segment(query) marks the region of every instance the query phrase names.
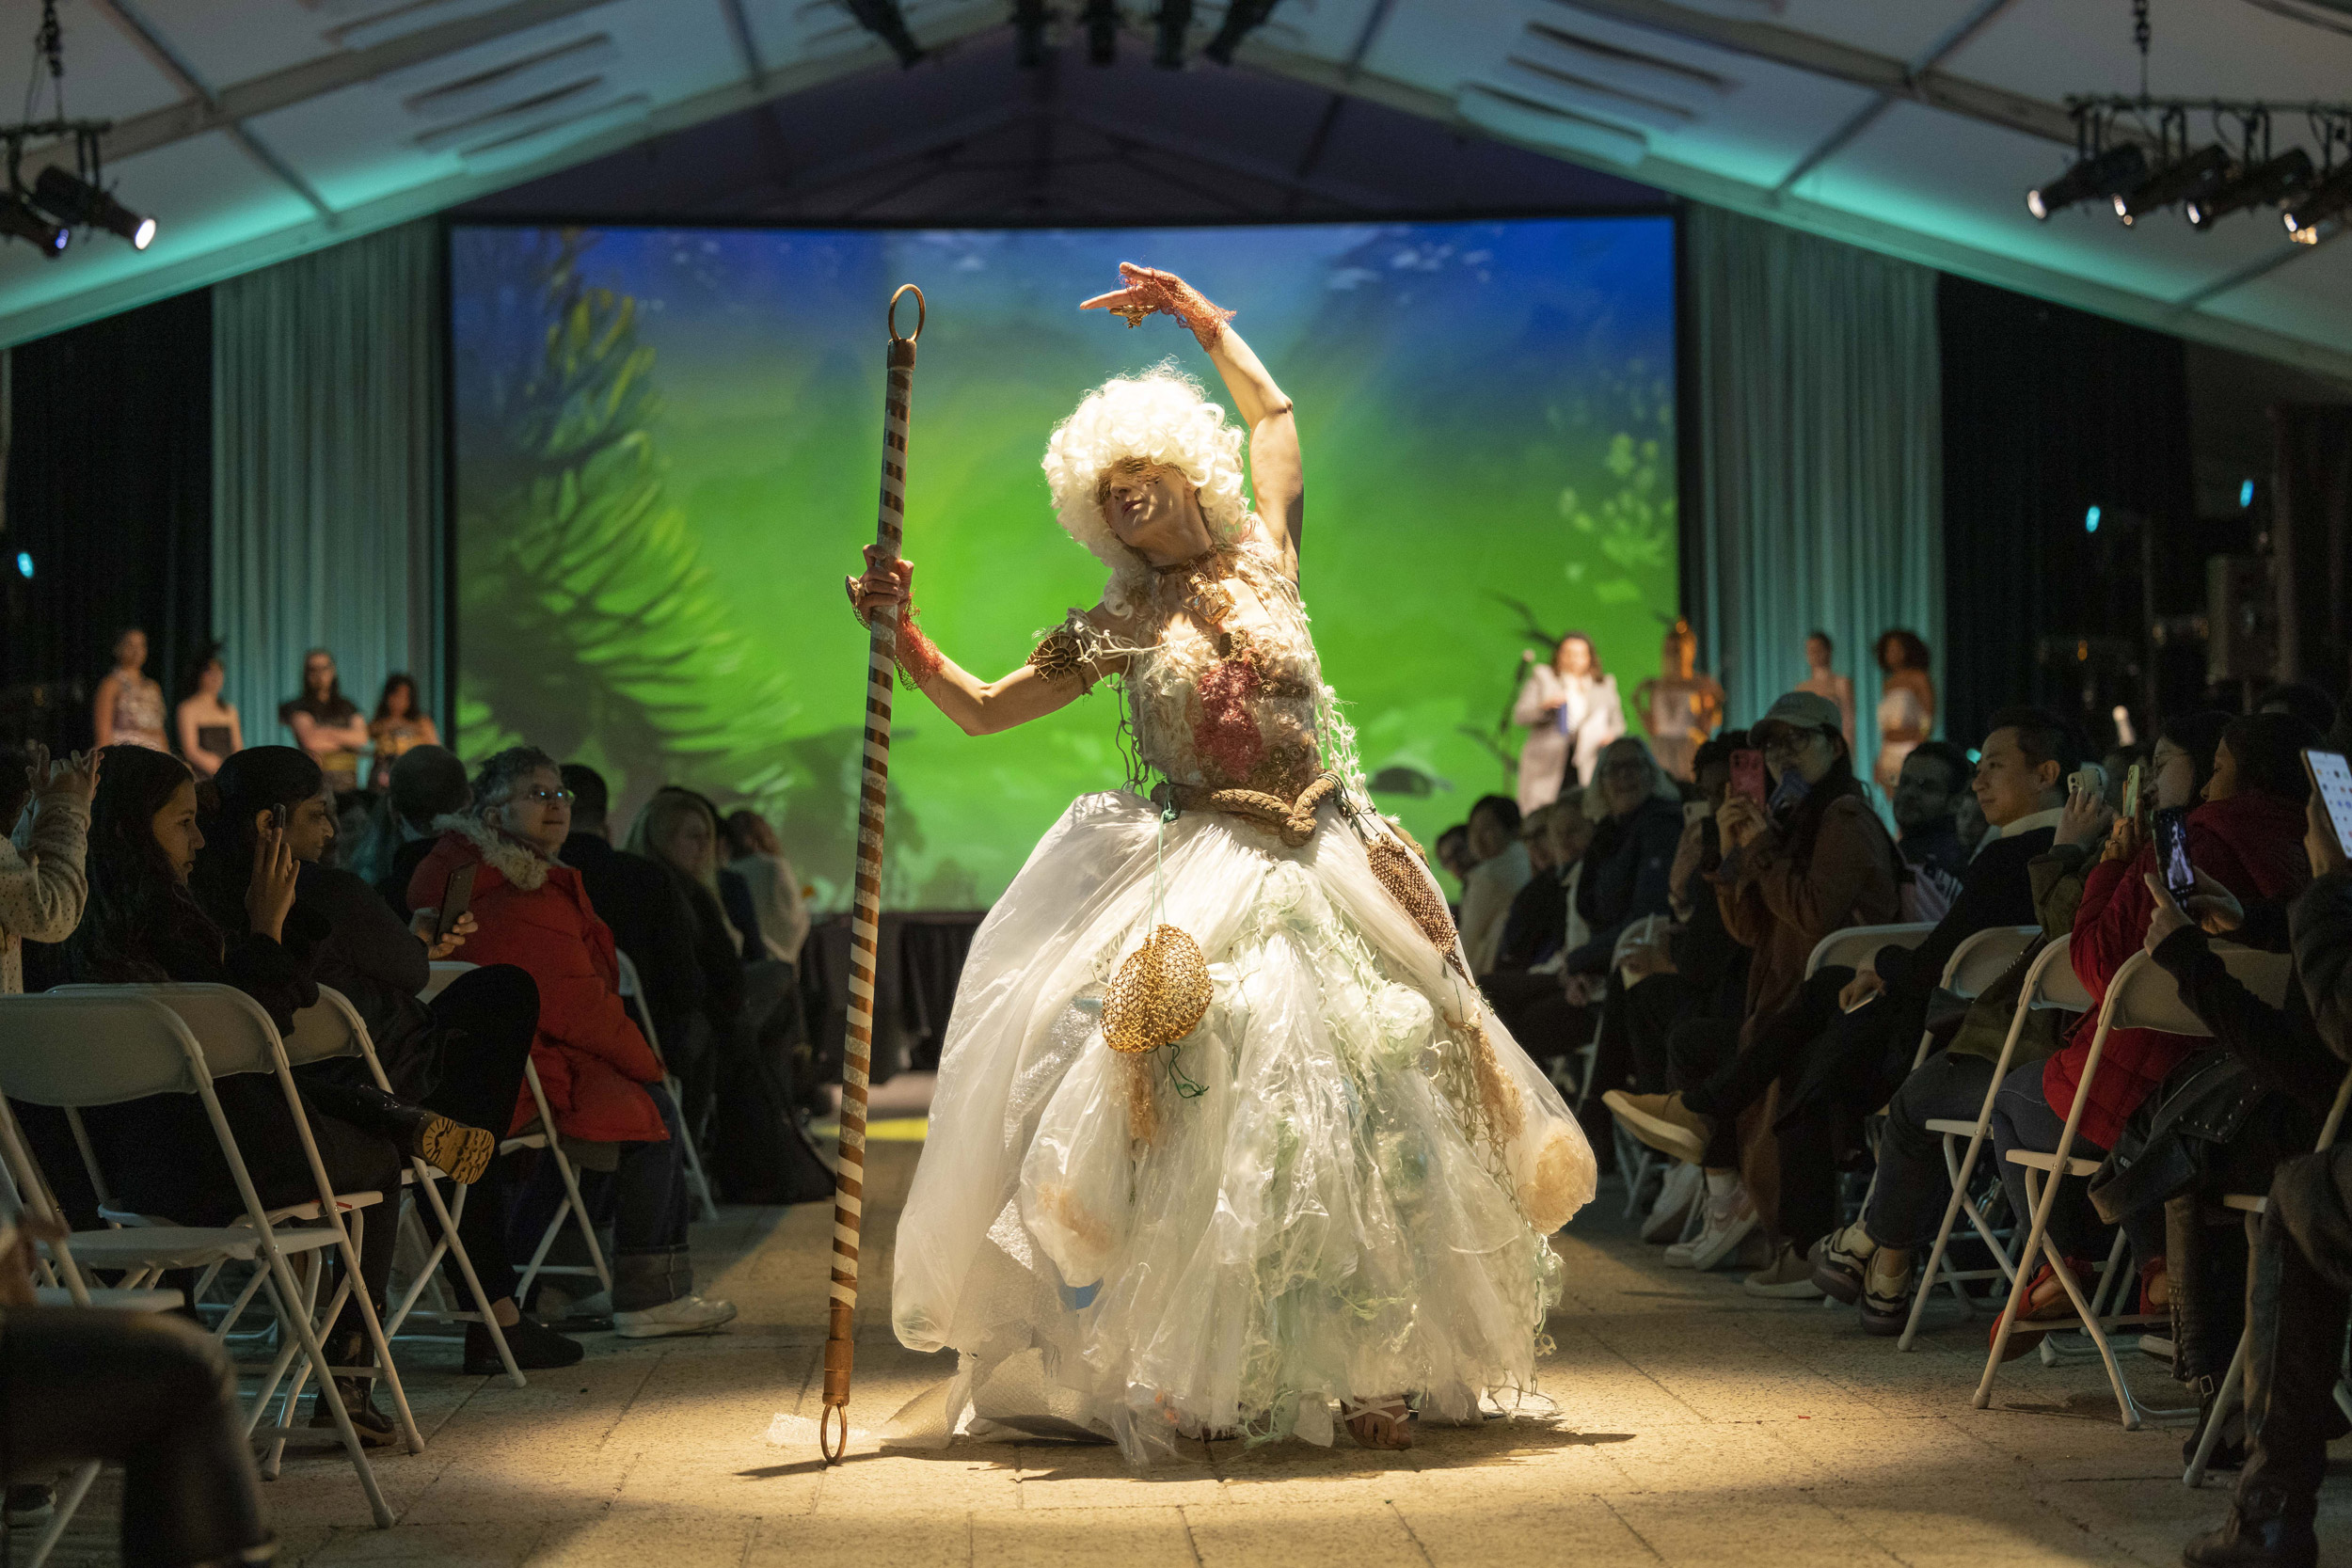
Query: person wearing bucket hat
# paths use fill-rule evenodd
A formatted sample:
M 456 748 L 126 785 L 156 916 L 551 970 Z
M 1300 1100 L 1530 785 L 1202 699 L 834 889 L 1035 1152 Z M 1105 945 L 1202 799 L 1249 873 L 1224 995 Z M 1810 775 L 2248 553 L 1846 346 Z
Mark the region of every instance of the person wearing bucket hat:
M 1899 855 L 1854 774 L 1838 705 L 1817 693 L 1796 690 L 1779 697 L 1748 733 L 1772 780 L 1766 802 L 1734 792 L 1716 816 L 1725 860 L 1713 879 L 1726 930 L 1753 951 L 1744 1011 L 1734 1052 L 1720 1070 L 1659 1096 L 1610 1091 L 1603 1100 L 1634 1137 L 1707 1169 L 1707 1226 L 1692 1250 L 1691 1264 L 1707 1270 L 1736 1257 L 1751 1233 L 1776 1227 L 1778 1161 L 1772 1127 L 1778 1058 L 1753 1050 L 1772 1019 L 1798 999 L 1807 958 L 1822 936 L 1846 927 L 1887 923 L 1899 913 Z

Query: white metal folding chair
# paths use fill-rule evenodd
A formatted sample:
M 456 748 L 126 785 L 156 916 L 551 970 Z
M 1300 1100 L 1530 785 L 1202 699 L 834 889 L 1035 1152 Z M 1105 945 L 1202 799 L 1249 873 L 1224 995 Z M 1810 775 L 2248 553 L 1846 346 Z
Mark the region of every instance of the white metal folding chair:
M 454 1227 L 455 1222 L 437 1185 L 437 1173 L 422 1158 L 412 1156 L 403 1179 L 404 1191 L 420 1198 L 432 1210 L 439 1228 L 438 1238 L 426 1247 L 417 1279 L 387 1318 L 386 1335 L 396 1337 L 446 1255 L 455 1262 L 476 1309 L 437 1314 L 453 1322 L 480 1322 L 486 1329 L 511 1385 L 521 1388 L 528 1382 L 516 1365 L 469 1255 Z M 347 997 L 331 988 L 321 986 L 319 1003 L 294 1015 L 293 1034 L 284 1041 L 290 1058 L 294 1064 L 355 1055 L 363 1061 L 377 1086 L 389 1093 L 391 1089 L 364 1022 Z M 413 1225 L 413 1203 L 398 1217 Z
M 2214 1406 L 2184 1477 L 2185 1485 L 2201 1487 L 2227 1417 L 2245 1395 L 2253 1324 L 2249 1321 L 2234 1351 L 2233 1360 L 2216 1395 Z M 2352 1099 L 2352 1071 L 2346 1071 L 2316 1141 L 2315 1151 L 2324 1152 L 2335 1143 Z M 2231 1194 L 2222 1197 L 2222 1207 L 2255 1215 L 2266 1214 L 2268 1200 L 2266 1196 Z M 2344 1400 L 2344 1385 L 2340 1383 L 2336 1393 L 2340 1403 Z
M 663 1067 L 664 1084 L 678 1109 L 686 1182 L 705 1219 L 715 1221 L 719 1216 L 693 1129 L 687 1121 L 685 1097 L 675 1073 L 670 1069 L 658 1034 L 649 999 L 637 970 L 628 954 L 615 948 L 619 978 L 618 994 L 626 1000 L 635 1000 L 644 1037 Z
M 536 1122 L 521 1132 L 501 1138 L 498 1151 L 501 1157 L 523 1148 L 540 1149 L 556 1168 L 566 1196 L 550 1219 L 532 1258 L 517 1278 L 517 1298 L 526 1298 L 540 1275 L 595 1275 L 608 1293 L 612 1288 L 612 1275 L 597 1235 L 597 1229 L 581 1195 L 576 1168 L 563 1150 L 561 1138 L 534 1064 L 526 1059 L 523 1080 L 536 1109 Z M 577 1223 L 591 1261 L 587 1265 L 549 1264 L 545 1261 L 567 1216 Z M 469 962 L 443 960 L 431 963 L 428 984 L 420 996 L 428 1001 L 477 965 Z M 471 1188 L 463 1188 L 451 1211 L 452 1227 L 462 1220 Z
M 1915 949 L 1935 927 L 1926 922 L 1845 927 L 1828 934 L 1818 942 L 1808 958 L 1804 974 L 1808 980 L 1825 966 L 1856 967 L 1887 944 Z
M 333 1248 L 342 1257 L 346 1291 L 358 1277 L 357 1255 L 274 1028 L 252 1000 L 228 987 L 127 986 L 72 988 L 0 1002 L 0 1095 L 63 1110 L 87 1157 L 90 1147 L 80 1112 L 169 1094 L 194 1095 L 202 1108 L 246 1212 L 240 1223 L 223 1227 L 154 1227 L 139 1268 L 155 1272 L 241 1256 L 256 1261 L 290 1343 L 278 1367 L 298 1356 L 306 1372 L 320 1376 L 320 1392 L 380 1528 L 395 1522 L 332 1375 L 375 1375 L 376 1368 L 335 1368 L 328 1362 L 309 1307 L 316 1293 L 297 1277 L 293 1259 Z M 215 1077 L 274 1072 L 285 1096 L 318 1194 L 311 1203 L 272 1209 L 262 1204 L 214 1088 Z M 93 1267 L 119 1266 L 91 1232 L 70 1240 L 64 1252 Z M 241 1018 L 237 1005 L 194 992 L 224 992 L 250 1010 L 240 1027 L 222 1028 L 200 1040 L 183 1009 L 216 1022 Z M 364 1291 L 356 1292 L 379 1366 L 391 1370 L 380 1326 Z M 422 1446 L 396 1379 L 389 1379 L 412 1451 Z M 255 1400 L 250 1420 L 257 1423 L 272 1394 L 268 1387 Z M 10 1121 L 11 1161 L 24 1152 Z M 104 1204 L 103 1174 L 91 1164 Z M 282 1426 L 263 1434 L 275 1441 L 286 1434 Z M 199 1244 L 214 1234 L 222 1236 L 215 1247 Z
M 2015 1270 L 2008 1249 L 2010 1242 L 1986 1209 L 1970 1195 L 1969 1185 L 1987 1140 L 1994 1103 L 2029 1016 L 2037 1010 L 2083 1013 L 2093 1004 L 2069 962 L 2070 938 L 2061 937 L 2049 943 L 2036 958 L 2024 979 L 2019 1001 L 1978 1116 L 1972 1122 L 1947 1118 L 1929 1118 L 1924 1127 L 1941 1137 L 1950 1195 L 1897 1349 L 1907 1352 L 1914 1347 L 1933 1283 L 1949 1283 L 1971 1319 L 1976 1306 L 1963 1287 L 1965 1282 L 1997 1276 L 2014 1280 Z M 1947 1255 L 1957 1222 L 1963 1214 L 1994 1260 L 1995 1269 L 1961 1271 L 1950 1269 Z M 1996 1186 L 1993 1202 L 1997 1205 L 2001 1190 Z
M 2045 1152 L 2011 1149 L 2008 1159 L 2025 1169 L 2026 1190 L 2034 1207 L 2026 1242 L 2018 1252 L 2009 1302 L 2000 1319 L 1973 1405 L 1986 1408 L 2038 1255 L 2046 1259 L 2074 1308 L 2074 1318 L 2056 1322 L 2087 1334 L 2101 1357 L 2117 1398 L 2125 1430 L 2137 1430 L 2144 1422 L 2194 1420 L 2197 1407 L 2143 1407 L 2125 1383 L 2105 1329 L 2140 1321 L 2136 1314 L 2103 1315 L 2047 1236 L 2047 1224 L 2060 1183 L 2069 1177 L 2088 1178 L 2098 1170 L 2099 1161 L 2073 1156 L 2075 1136 L 2109 1037 L 2115 1028 L 2145 1028 L 2195 1037 L 2210 1035 L 2203 1022 L 2183 1001 L 2171 977 L 2145 951 L 2132 954 L 2110 981 L 2057 1150 Z M 2283 997 L 2291 965 L 2289 956 L 2218 945 L 2215 950 L 2240 982 L 2276 1006 Z M 2109 1275 L 2119 1275 L 2111 1259 Z

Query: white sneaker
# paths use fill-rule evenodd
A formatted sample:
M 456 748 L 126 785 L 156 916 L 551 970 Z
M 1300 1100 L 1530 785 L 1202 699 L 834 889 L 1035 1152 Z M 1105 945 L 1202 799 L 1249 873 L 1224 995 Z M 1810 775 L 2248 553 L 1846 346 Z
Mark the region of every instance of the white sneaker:
M 738 1308 L 730 1302 L 706 1300 L 691 1293 L 654 1307 L 637 1311 L 615 1311 L 612 1316 L 615 1335 L 626 1338 L 650 1338 L 696 1334 L 713 1331 L 735 1319 Z
M 1756 1230 L 1760 1219 L 1742 1182 L 1735 1182 L 1729 1191 L 1720 1196 L 1709 1195 L 1706 1201 L 1706 1218 L 1704 1230 L 1692 1244 L 1690 1266 L 1702 1272 L 1712 1270 L 1738 1254 L 1742 1243 Z
M 1677 1240 L 1685 1227 L 1691 1208 L 1704 1194 L 1704 1172 L 1701 1166 L 1678 1163 L 1667 1173 L 1656 1201 L 1641 1227 L 1642 1240 L 1654 1243 Z

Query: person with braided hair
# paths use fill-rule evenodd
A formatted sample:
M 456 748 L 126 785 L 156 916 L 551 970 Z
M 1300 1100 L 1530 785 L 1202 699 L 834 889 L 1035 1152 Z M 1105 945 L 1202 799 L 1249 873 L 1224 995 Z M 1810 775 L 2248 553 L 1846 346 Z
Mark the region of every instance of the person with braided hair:
M 897 1236 L 892 1319 L 905 1345 L 960 1351 L 958 1375 L 899 1413 L 894 1441 L 946 1443 L 953 1432 L 1107 1437 L 1142 1465 L 1192 1439 L 1332 1441 L 1339 1423 L 1368 1449 L 1406 1448 L 1411 1418 L 1474 1422 L 1487 1398 L 1530 1389 L 1562 1266 L 1546 1240 L 1593 1196 L 1595 1158 L 1559 1095 L 1486 1005 L 1420 848 L 1374 810 L 1335 693 L 1325 684 L 1297 586 L 1304 488 L 1293 405 L 1219 309 L 1173 274 L 1122 264 L 1123 288 L 1085 303 L 1129 320 L 1169 314 L 1192 331 L 1231 393 L 1241 429 L 1171 364 L 1104 383 L 1051 435 L 1043 463 L 1060 523 L 1110 571 L 1101 601 L 1053 626 L 1025 665 L 993 682 L 964 672 L 918 629 L 911 562 L 876 559 L 845 587 L 858 614 L 898 605 L 901 674 L 969 735 L 1043 719 L 1109 679 L 1121 688 L 1130 771 L 1123 789 L 1081 797 L 1046 836 L 977 933 L 950 1019 L 925 1149 Z

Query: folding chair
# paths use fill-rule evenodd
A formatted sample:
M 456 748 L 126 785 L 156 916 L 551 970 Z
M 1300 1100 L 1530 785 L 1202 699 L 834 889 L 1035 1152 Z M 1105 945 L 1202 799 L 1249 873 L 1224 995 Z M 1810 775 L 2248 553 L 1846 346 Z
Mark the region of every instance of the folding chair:
M 516 1365 L 466 1248 L 454 1230 L 455 1220 L 440 1196 L 435 1171 L 422 1158 L 411 1156 L 403 1177 L 404 1189 L 421 1197 L 432 1210 L 439 1226 L 439 1238 L 427 1248 L 416 1281 L 387 1320 L 386 1336 L 396 1337 L 446 1254 L 454 1260 L 475 1305 L 475 1312 L 450 1311 L 436 1315 L 455 1322 L 479 1322 L 485 1325 L 513 1387 L 525 1387 L 527 1380 Z M 377 1086 L 389 1093 L 390 1086 L 364 1022 L 346 996 L 331 988 L 321 986 L 319 1003 L 295 1014 L 294 1033 L 284 1040 L 289 1058 L 294 1064 L 355 1055 L 363 1061 Z M 400 1217 L 414 1224 L 413 1201 Z
M 328 1362 L 308 1307 L 316 1295 L 298 1279 L 292 1259 L 335 1248 L 343 1259 L 345 1291 L 358 1279 L 358 1258 L 340 1210 L 361 1195 L 336 1195 L 327 1180 L 275 1028 L 250 998 L 226 986 L 73 987 L 0 1003 L 0 1096 L 62 1109 L 87 1159 L 90 1148 L 80 1111 L 169 1094 L 194 1094 L 203 1110 L 246 1212 L 241 1222 L 223 1227 L 151 1227 L 118 1252 L 97 1243 L 110 1232 L 78 1234 L 53 1256 L 96 1267 L 130 1266 L 151 1276 L 166 1268 L 205 1266 L 210 1273 L 233 1257 L 262 1265 L 241 1303 L 265 1286 L 292 1339 L 275 1370 L 295 1356 L 312 1373 L 379 1528 L 395 1522 L 332 1376 L 376 1374 L 373 1368 L 337 1369 Z M 274 1072 L 288 1101 L 318 1196 L 312 1202 L 272 1210 L 262 1204 L 214 1088 L 214 1078 Z M 387 1374 L 391 1365 L 381 1328 L 364 1290 L 357 1295 L 374 1353 Z M 395 1376 L 388 1377 L 412 1452 L 423 1446 Z M 45 1195 L 10 1119 L 7 1127 L 10 1157 Z M 247 1435 L 273 1396 L 274 1384 L 255 1399 Z M 200 1042 L 186 1015 L 190 1011 L 215 1025 Z M 103 1205 L 107 1201 L 103 1174 L 92 1162 Z M 283 1425 L 265 1434 L 275 1441 L 286 1435 Z M 231 1315 L 215 1333 L 223 1336 L 236 1319 Z M 281 1227 L 292 1217 L 315 1222 Z
M 1860 967 L 1862 962 L 1888 944 L 1915 949 L 1935 927 L 1926 922 L 1845 927 L 1828 934 L 1818 942 L 1806 961 L 1804 976 L 1808 980 L 1824 966 Z
M 2252 1327 L 2249 1317 L 2216 1398 L 2213 1409 L 2183 1480 L 2189 1487 L 2201 1487 L 2226 1418 L 2245 1393 Z M 2352 1071 L 2346 1071 L 2316 1141 L 2315 1151 L 2326 1152 L 2335 1142 L 2352 1098 Z M 2255 1215 L 2267 1214 L 2267 1196 L 2233 1194 L 2223 1196 L 2222 1207 Z M 2336 1393 L 2339 1403 L 2345 1402 L 2344 1386 L 2340 1381 Z
M 2098 1016 L 2097 1025 L 2057 1149 L 2046 1153 L 2021 1149 L 2010 1150 L 2009 1160 L 2024 1168 L 2033 1212 L 2026 1243 L 2018 1254 L 2008 1304 L 2000 1320 L 1973 1405 L 1985 1409 L 2024 1300 L 2037 1253 L 2047 1260 L 2074 1310 L 2075 1319 L 2058 1323 L 2082 1330 L 2095 1345 L 2119 1402 L 2125 1430 L 2138 1430 L 2145 1420 L 2194 1420 L 2196 1407 L 2142 1407 L 2123 1380 L 2105 1328 L 2141 1321 L 2137 1314 L 2101 1315 L 2096 1299 L 2089 1300 L 2046 1231 L 2058 1187 L 2068 1176 L 2087 1178 L 2097 1171 L 2100 1162 L 2073 1156 L 2074 1142 L 2108 1038 L 2115 1028 L 2147 1028 L 2196 1037 L 2210 1035 L 2203 1022 L 2183 1001 L 2171 977 L 2145 951 L 2133 954 L 2111 979 Z M 2276 1006 L 2282 999 L 2292 965 L 2289 956 L 2218 945 L 2214 951 L 2244 985 Z M 2121 1277 L 2111 1258 L 2109 1275 Z
M 564 1152 L 554 1118 L 533 1063 L 526 1059 L 523 1080 L 538 1113 L 534 1123 L 521 1132 L 501 1138 L 497 1151 L 501 1157 L 523 1148 L 540 1149 L 555 1165 L 566 1196 L 550 1220 L 517 1284 L 517 1299 L 526 1298 L 539 1275 L 595 1275 L 607 1293 L 612 1290 L 612 1275 L 597 1237 L 596 1227 L 582 1199 L 576 1168 Z M 576 1220 L 591 1260 L 589 1265 L 549 1264 L 545 1261 L 567 1215 Z M 478 967 L 469 962 L 443 960 L 431 963 L 428 986 L 419 996 L 429 1001 L 461 975 Z M 471 1188 L 460 1188 L 456 1202 L 450 1212 L 452 1230 L 463 1217 Z
M 2089 1011 L 2094 1004 L 2069 962 L 2071 937 L 2051 941 L 2027 970 L 2016 1009 L 1978 1116 L 1973 1122 L 1946 1118 L 1929 1118 L 1924 1127 L 1940 1136 L 1951 1193 L 1897 1349 L 1907 1352 L 1914 1347 L 1933 1283 L 1947 1283 L 1972 1320 L 1976 1305 L 1962 1287 L 1966 1282 L 1997 1276 L 2014 1281 L 2015 1271 L 2005 1238 L 1986 1209 L 1969 1195 L 1969 1185 L 1987 1139 L 1994 1101 L 2028 1017 L 2036 1010 Z M 1994 1258 L 1994 1270 L 1956 1271 L 1948 1266 L 1947 1254 L 1957 1221 L 1963 1212 L 1976 1235 Z M 2002 1189 L 1995 1186 L 1993 1202 L 1998 1204 Z M 1959 1143 L 1966 1139 L 1964 1155 Z
M 1625 1218 L 1635 1218 L 1645 1207 L 1645 1187 L 1666 1157 L 1636 1139 L 1613 1118 L 1613 1137 L 1618 1168 L 1629 1172 Z M 1610 959 L 1610 972 L 1617 973 L 1635 949 L 1649 945 L 1670 922 L 1663 916 L 1653 914 L 1627 924 L 1621 932 Z M 1589 1093 L 1597 1059 L 1601 1029 L 1600 1014 L 1597 1008 L 1591 1037 L 1581 1051 L 1583 1089 L 1579 1096 L 1579 1107 Z M 1621 984 L 1629 988 L 1646 976 L 1620 976 Z
M 616 949 L 619 979 L 618 994 L 625 1000 L 635 1000 L 644 1035 L 663 1068 L 664 1084 L 680 1111 L 679 1120 L 686 1181 L 705 1220 L 715 1221 L 720 1217 L 705 1170 L 695 1132 L 684 1115 L 686 1101 L 678 1079 L 669 1068 L 659 1037 L 650 1003 L 636 968 L 627 953 Z

